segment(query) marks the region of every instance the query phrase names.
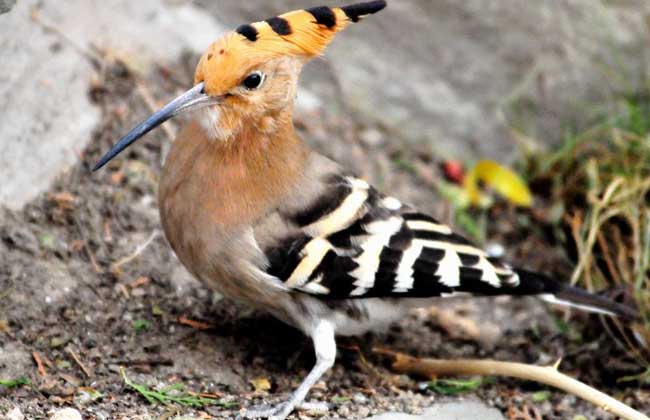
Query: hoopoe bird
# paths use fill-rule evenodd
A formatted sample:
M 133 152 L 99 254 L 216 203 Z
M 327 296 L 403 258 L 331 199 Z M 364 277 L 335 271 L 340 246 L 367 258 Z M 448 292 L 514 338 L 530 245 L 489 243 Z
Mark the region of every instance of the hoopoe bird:
M 355 335 L 402 318 L 410 308 L 434 305 L 437 299 L 458 294 L 489 295 L 537 295 L 550 301 L 617 316 L 634 316 L 633 310 L 585 291 L 557 282 L 541 274 L 512 267 L 486 253 L 442 223 L 391 196 L 384 195 L 367 183 L 309 148 L 298 136 L 291 121 L 298 78 L 304 63 L 321 54 L 339 30 L 385 8 L 385 1 L 371 1 L 338 8 L 320 7 L 294 11 L 263 21 L 242 25 L 210 45 L 196 67 L 193 87 L 144 121 L 116 143 L 93 168 L 97 170 L 138 139 L 167 120 L 180 114 L 189 114 L 189 121 L 180 131 L 165 161 L 159 187 L 159 210 L 165 235 L 181 262 L 193 275 L 226 297 L 269 312 L 312 338 L 317 362 L 311 371 L 286 402 L 265 410 L 247 410 L 246 417 L 283 419 L 304 402 L 309 390 L 336 361 L 335 335 Z

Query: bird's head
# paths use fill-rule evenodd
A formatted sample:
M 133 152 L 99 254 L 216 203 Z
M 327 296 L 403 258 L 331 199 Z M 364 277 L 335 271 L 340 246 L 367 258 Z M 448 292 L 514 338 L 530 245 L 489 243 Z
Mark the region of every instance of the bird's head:
M 301 68 L 310 59 L 321 54 L 337 33 L 351 23 L 359 21 L 363 17 L 383 9 L 386 5 L 385 0 L 376 0 L 338 8 L 324 6 L 290 12 L 262 21 L 244 25 L 228 33 L 208 47 L 198 63 L 195 73 L 194 86 L 145 120 L 121 139 L 102 157 L 93 170 L 100 168 L 127 147 L 145 134 L 165 121 L 182 113 L 193 112 L 209 138 L 218 141 L 228 141 L 235 138 L 239 130 L 246 126 L 253 126 L 261 130 L 272 130 L 275 117 L 284 110 L 291 109 Z

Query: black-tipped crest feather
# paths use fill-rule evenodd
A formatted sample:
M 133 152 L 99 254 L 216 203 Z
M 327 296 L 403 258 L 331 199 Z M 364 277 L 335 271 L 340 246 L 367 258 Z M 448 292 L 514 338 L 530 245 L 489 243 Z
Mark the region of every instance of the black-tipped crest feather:
M 305 9 L 308 12 L 316 19 L 316 23 L 324 25 L 328 28 L 333 28 L 336 24 L 336 16 L 332 9 L 326 6 L 321 6 Z
M 256 28 L 253 26 L 249 24 L 244 24 L 239 26 L 236 30 L 236 32 L 245 37 L 250 41 L 256 41 L 258 36 L 258 32 Z
M 381 10 L 386 7 L 386 1 L 382 0 L 378 0 L 376 1 L 372 1 L 354 4 L 346 6 L 341 7 L 341 11 L 342 9 L 351 21 L 358 22 L 361 18 L 369 14 L 375 13 Z

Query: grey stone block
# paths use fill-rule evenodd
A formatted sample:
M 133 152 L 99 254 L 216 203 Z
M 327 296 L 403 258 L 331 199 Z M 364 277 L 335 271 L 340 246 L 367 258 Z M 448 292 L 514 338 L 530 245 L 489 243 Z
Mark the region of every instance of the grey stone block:
M 506 420 L 503 416 L 497 409 L 488 407 L 482 403 L 475 401 L 460 401 L 454 402 L 444 403 L 425 409 L 421 415 L 413 415 L 402 413 L 387 413 L 367 418 L 366 420 Z

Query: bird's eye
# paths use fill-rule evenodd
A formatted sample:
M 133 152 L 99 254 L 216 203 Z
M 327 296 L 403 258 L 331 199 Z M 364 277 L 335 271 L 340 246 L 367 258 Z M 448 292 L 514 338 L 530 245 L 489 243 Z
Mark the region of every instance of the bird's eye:
M 253 90 L 259 87 L 262 83 L 265 77 L 263 73 L 258 71 L 255 71 L 246 77 L 242 83 L 245 88 L 249 90 Z

